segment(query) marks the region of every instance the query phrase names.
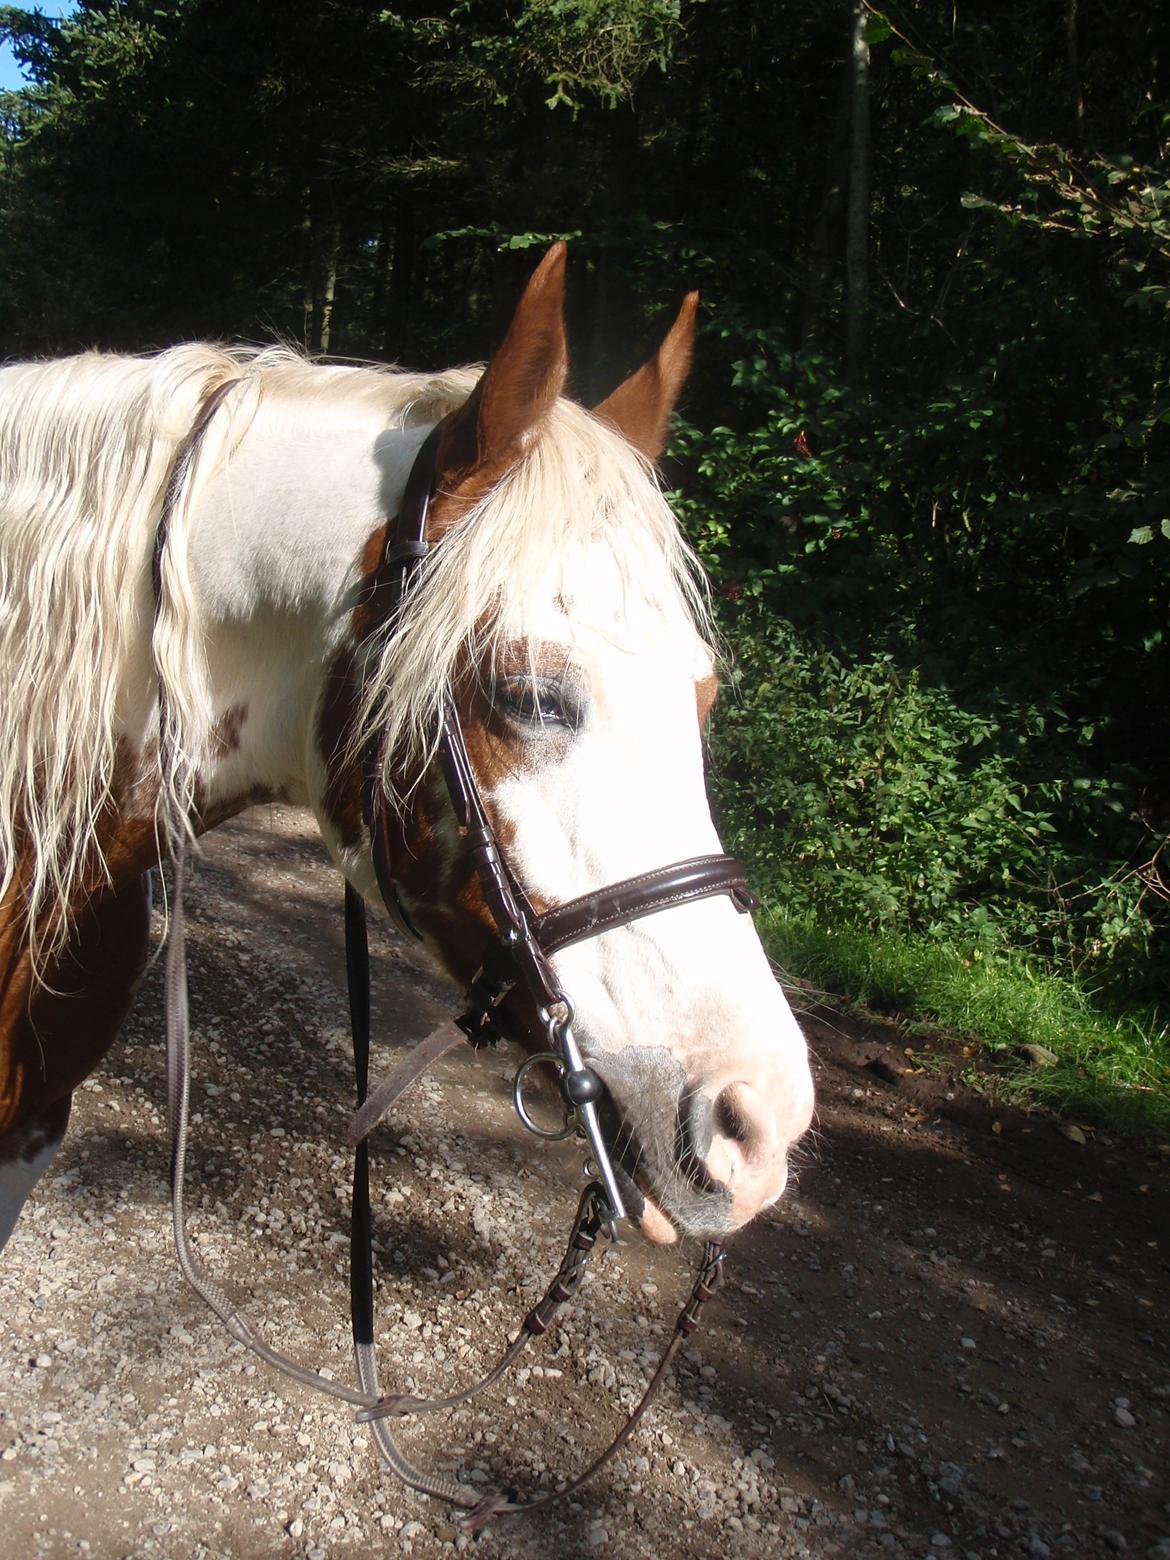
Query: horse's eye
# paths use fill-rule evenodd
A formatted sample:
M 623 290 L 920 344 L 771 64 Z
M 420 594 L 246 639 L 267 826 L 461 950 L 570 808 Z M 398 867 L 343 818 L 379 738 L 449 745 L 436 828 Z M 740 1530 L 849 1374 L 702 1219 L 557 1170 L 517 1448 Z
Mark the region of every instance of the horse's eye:
M 510 678 L 496 684 L 493 701 L 515 719 L 529 725 L 553 724 L 575 728 L 577 722 L 559 684 L 551 679 Z

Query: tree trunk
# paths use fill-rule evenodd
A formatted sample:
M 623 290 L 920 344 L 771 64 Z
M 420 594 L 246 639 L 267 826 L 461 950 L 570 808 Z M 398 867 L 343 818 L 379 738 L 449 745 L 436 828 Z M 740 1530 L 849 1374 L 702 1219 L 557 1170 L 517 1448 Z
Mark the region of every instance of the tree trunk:
M 325 252 L 322 258 L 317 340 L 313 349 L 327 355 L 329 350 L 335 297 L 340 243 L 340 225 L 335 217 L 328 223 Z
M 314 327 L 315 277 L 315 249 L 313 229 L 311 190 L 306 187 L 303 198 L 302 236 L 302 343 L 307 350 L 311 350 Z
M 834 255 L 839 252 L 842 207 L 847 174 L 852 68 L 848 60 L 841 67 L 839 88 L 828 151 L 825 158 L 823 191 L 810 242 L 803 289 L 801 343 L 805 350 L 819 347 L 823 324 L 832 288 L 831 274 L 834 269 Z
M 870 150 L 869 95 L 869 50 L 867 36 L 867 10 L 863 0 L 857 0 L 853 14 L 851 95 L 852 99 L 846 251 L 846 372 L 853 382 L 859 382 L 864 375 L 868 294 L 869 164 Z
M 1084 138 L 1084 103 L 1079 64 L 1077 0 L 1067 0 L 1066 11 L 1066 54 L 1073 109 L 1073 136 L 1075 144 L 1081 146 Z

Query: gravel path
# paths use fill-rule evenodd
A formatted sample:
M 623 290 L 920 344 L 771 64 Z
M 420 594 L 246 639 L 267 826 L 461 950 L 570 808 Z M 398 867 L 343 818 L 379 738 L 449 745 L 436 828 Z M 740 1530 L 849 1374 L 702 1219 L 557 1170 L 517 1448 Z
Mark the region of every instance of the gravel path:
M 1170 1560 L 1170 1351 L 1165 1307 L 1170 1199 L 1168 1154 L 1065 1139 L 1052 1121 L 991 1110 L 950 1074 L 908 1075 L 897 1031 L 810 1012 L 807 1027 L 819 1057 L 820 1129 L 783 1208 L 734 1243 L 727 1288 L 632 1447 L 572 1508 L 506 1523 L 476 1542 L 455 1534 L 444 1511 L 382 1477 L 366 1435 L 343 1410 L 253 1365 L 179 1280 L 166 1200 L 159 970 L 154 970 L 107 1067 L 78 1094 L 70 1136 L 0 1261 L 0 1552 L 9 1557 L 438 1555 L 474 1547 L 478 1556 L 778 1557 L 1135 1555 Z M 339 889 L 305 814 L 277 807 L 248 814 L 212 837 L 189 898 L 196 1065 L 192 1224 L 205 1264 L 289 1353 L 348 1378 L 345 1126 L 350 1112 Z M 513 1121 L 506 1058 L 455 1055 L 419 1083 L 375 1138 L 384 1384 L 446 1391 L 490 1356 L 556 1268 L 576 1198 L 577 1151 L 536 1145 Z M 607 1253 L 579 1303 L 506 1384 L 477 1405 L 405 1432 L 420 1461 L 465 1467 L 479 1480 L 546 1477 L 579 1465 L 625 1415 L 691 1281 L 690 1257 L 628 1242 Z M 420 1035 L 449 1012 L 449 998 L 414 948 L 381 927 L 374 930 L 375 1010 L 385 1034 Z

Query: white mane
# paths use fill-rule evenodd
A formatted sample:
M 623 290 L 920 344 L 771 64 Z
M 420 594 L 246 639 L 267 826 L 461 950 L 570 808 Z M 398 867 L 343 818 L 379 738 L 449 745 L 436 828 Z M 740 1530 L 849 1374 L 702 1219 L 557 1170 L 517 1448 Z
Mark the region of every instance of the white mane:
M 357 399 L 380 410 L 388 428 L 433 422 L 465 400 L 478 375 L 463 369 L 436 376 L 312 364 L 285 350 L 231 350 L 191 344 L 144 359 L 90 353 L 60 362 L 0 368 L 0 869 L 0 902 L 21 903 L 36 954 L 57 946 L 83 889 L 105 870 L 96 839 L 101 818 L 115 801 L 120 742 L 146 764 L 143 786 L 169 843 L 188 826 L 199 782 L 214 746 L 214 711 L 201 638 L 199 607 L 188 570 L 191 518 L 203 489 L 247 434 L 262 398 Z M 387 752 L 423 757 L 433 740 L 433 720 L 460 662 L 491 650 L 497 623 L 525 619 L 525 591 L 560 567 L 568 587 L 581 548 L 598 539 L 610 547 L 627 588 L 705 626 L 704 600 L 692 556 L 645 463 L 612 431 L 569 402 L 560 402 L 532 451 L 447 537 L 427 568 L 401 632 L 392 642 L 379 631 L 367 647 L 368 673 L 358 741 L 376 727 L 388 727 Z M 235 382 L 194 455 L 169 520 L 159 613 L 154 615 L 151 562 L 164 490 L 177 455 L 207 396 Z M 150 688 L 161 687 L 168 715 L 166 772 L 158 757 Z

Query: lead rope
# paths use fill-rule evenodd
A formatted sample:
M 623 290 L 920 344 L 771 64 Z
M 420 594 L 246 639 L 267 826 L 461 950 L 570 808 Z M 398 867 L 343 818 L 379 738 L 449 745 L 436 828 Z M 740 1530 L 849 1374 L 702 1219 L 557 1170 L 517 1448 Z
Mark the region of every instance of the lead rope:
M 184 1192 L 189 1126 L 190 1052 L 188 990 L 186 967 L 183 897 L 186 853 L 181 847 L 175 854 L 169 938 L 165 969 L 165 1002 L 168 1112 L 171 1140 L 170 1172 L 173 1228 L 179 1267 L 185 1279 L 223 1323 L 231 1336 L 261 1358 L 306 1385 L 359 1407 L 371 1406 L 367 1395 L 327 1378 L 269 1347 L 198 1263 L 187 1235 Z
M 370 1424 L 384 1462 L 401 1481 L 417 1491 L 463 1509 L 457 1525 L 474 1533 L 499 1516 L 531 1511 L 572 1495 L 598 1474 L 629 1439 L 722 1278 L 723 1251 L 716 1243 L 707 1242 L 699 1272 L 672 1336 L 638 1406 L 609 1446 L 579 1475 L 563 1488 L 526 1500 L 501 1491 L 484 1495 L 448 1476 L 420 1470 L 400 1451 L 386 1420 L 460 1406 L 498 1381 L 532 1341 L 546 1333 L 564 1304 L 576 1295 L 607 1210 L 602 1191 L 594 1182 L 584 1189 L 559 1270 L 540 1301 L 527 1313 L 515 1338 L 491 1370 L 470 1388 L 446 1398 L 427 1400 L 408 1394 L 380 1395 L 373 1344 L 373 1276 L 367 1145 L 360 1143 L 355 1154 L 354 1216 L 351 1234 L 351 1300 L 359 1389 L 325 1376 L 270 1346 L 198 1262 L 186 1228 L 185 1190 L 191 1061 L 184 900 L 186 852 L 181 849 L 175 855 L 170 930 L 165 969 L 167 1096 L 171 1141 L 172 1222 L 179 1269 L 187 1282 L 221 1321 L 231 1337 L 264 1362 L 298 1382 L 357 1408 L 357 1421 Z M 347 909 L 347 969 L 351 976 L 351 1008 L 357 1039 L 355 1069 L 360 1104 L 368 1072 L 369 1031 L 368 962 L 362 902 L 347 888 L 357 906 Z M 349 932 L 355 932 L 351 959 Z
M 482 1506 L 480 1493 L 444 1475 L 431 1475 L 415 1467 L 398 1447 L 385 1421 L 387 1415 L 420 1411 L 419 1401 L 401 1394 L 384 1400 L 378 1392 L 372 1340 L 373 1298 L 368 1183 L 368 1152 L 363 1141 L 355 1155 L 355 1213 L 351 1247 L 351 1300 L 360 1389 L 355 1389 L 325 1376 L 271 1347 L 201 1266 L 192 1249 L 186 1227 L 185 1179 L 189 1125 L 190 1054 L 189 1011 L 183 902 L 186 852 L 181 849 L 175 856 L 169 939 L 165 970 L 165 997 L 168 1113 L 171 1137 L 170 1173 L 173 1228 L 179 1267 L 184 1278 L 224 1325 L 230 1335 L 266 1363 L 301 1383 L 362 1410 L 361 1419 L 369 1417 L 380 1451 L 395 1476 L 415 1490 L 463 1508 Z M 546 1327 L 564 1302 L 554 1291 L 563 1286 L 565 1300 L 578 1287 L 588 1249 L 577 1259 L 572 1238 L 558 1277 L 531 1316 L 546 1308 Z M 487 1377 L 451 1401 L 462 1402 L 489 1386 L 509 1367 L 535 1330 L 524 1332 Z M 566 1264 L 579 1270 L 574 1281 L 564 1282 Z M 585 1210 L 585 1197 L 572 1233 L 575 1238 Z M 368 988 L 367 984 L 365 1056 L 368 1062 Z

